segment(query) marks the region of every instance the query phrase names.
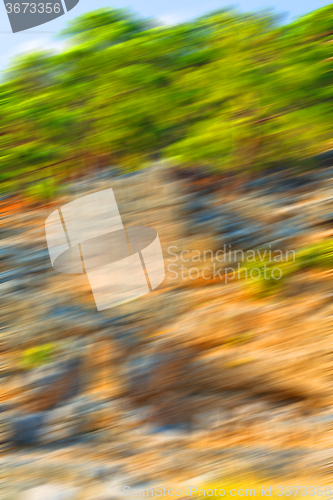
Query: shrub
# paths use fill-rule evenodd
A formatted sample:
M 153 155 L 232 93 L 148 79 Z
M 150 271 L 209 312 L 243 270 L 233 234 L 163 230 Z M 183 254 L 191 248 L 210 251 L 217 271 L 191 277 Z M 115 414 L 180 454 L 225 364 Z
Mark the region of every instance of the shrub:
M 55 346 L 54 342 L 45 344 L 26 349 L 22 354 L 21 359 L 22 365 L 25 369 L 31 369 L 49 363 L 53 360 L 55 351 Z
M 287 280 L 296 273 L 308 269 L 313 269 L 328 270 L 333 268 L 333 239 L 327 239 L 314 244 L 305 246 L 297 251 L 295 261 L 285 261 L 279 262 L 258 260 L 253 262 L 243 262 L 241 266 L 247 270 L 247 278 L 244 277 L 244 285 L 249 288 L 250 293 L 253 297 L 258 299 L 267 297 L 281 293 Z M 271 272 L 275 266 L 281 269 L 282 275 L 280 279 L 274 279 Z M 261 271 L 259 278 L 250 278 L 250 271 L 255 268 Z M 264 269 L 265 265 L 267 271 L 265 279 L 264 275 Z
M 52 199 L 57 193 L 59 189 L 56 183 L 53 178 L 48 178 L 32 184 L 27 187 L 24 194 L 28 198 L 35 202 L 39 202 L 48 201 Z

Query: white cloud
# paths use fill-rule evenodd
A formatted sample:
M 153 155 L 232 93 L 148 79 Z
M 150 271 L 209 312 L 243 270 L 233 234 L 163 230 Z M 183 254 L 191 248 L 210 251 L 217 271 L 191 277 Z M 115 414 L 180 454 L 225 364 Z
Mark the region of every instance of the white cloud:
M 50 39 L 45 37 L 46 38 L 39 38 L 33 39 L 23 43 L 21 43 L 14 47 L 13 50 L 6 56 L 13 57 L 19 54 L 23 54 L 35 51 L 42 50 L 50 50 L 58 53 L 62 50 L 64 46 L 64 42 L 54 41 Z
M 13 46 L 7 53 L 3 54 L 0 58 L 0 70 L 5 69 L 16 56 L 23 54 L 27 54 L 31 52 L 42 50 L 49 50 L 53 52 L 58 53 L 64 48 L 66 42 L 52 40 L 51 38 L 45 37 L 38 37 L 31 39 L 31 34 L 25 42 L 21 42 Z
M 173 12 L 164 14 L 161 15 L 156 19 L 164 25 L 172 26 L 175 25 L 179 24 L 185 21 L 188 17 L 188 16 L 183 13 L 179 12 Z

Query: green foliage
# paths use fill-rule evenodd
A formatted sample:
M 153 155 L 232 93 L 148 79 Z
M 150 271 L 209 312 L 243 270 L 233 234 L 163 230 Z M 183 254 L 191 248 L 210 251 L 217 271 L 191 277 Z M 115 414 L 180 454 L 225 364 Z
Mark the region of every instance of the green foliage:
M 299 264 L 300 269 L 317 268 L 323 270 L 329 270 L 333 268 L 333 239 L 328 239 L 308 246 L 303 248 L 297 253 L 297 257 Z
M 56 184 L 54 179 L 50 178 L 49 179 L 45 179 L 41 181 L 34 183 L 27 187 L 24 193 L 26 197 L 30 199 L 34 202 L 48 201 L 52 199 L 59 191 L 59 189 Z
M 280 262 L 275 262 L 274 259 L 261 261 L 259 258 L 250 262 L 243 262 L 241 267 L 245 270 L 240 274 L 244 281 L 244 285 L 250 290 L 250 294 L 256 298 L 263 298 L 283 292 L 285 282 L 291 278 L 294 274 L 306 269 L 321 270 L 329 270 L 333 268 L 333 239 L 328 239 L 300 248 L 295 255 L 295 259 L 286 259 Z M 280 269 L 282 274 L 281 278 L 275 279 L 281 275 L 276 271 L 274 279 L 274 268 Z
M 281 291 L 283 281 L 290 273 L 290 267 L 284 265 L 284 273 L 281 279 L 274 279 L 272 272 L 277 267 L 282 268 L 281 263 L 276 263 L 268 260 L 264 261 L 259 260 L 254 262 L 246 262 L 241 265 L 245 269 L 243 277 L 245 285 L 249 291 L 251 296 L 258 299 L 265 298 L 278 293 Z
M 6 190 L 14 178 L 25 178 L 52 168 L 52 176 L 63 177 L 114 163 L 128 171 L 142 167 L 154 156 L 171 157 L 184 166 L 200 165 L 212 170 L 232 169 L 253 170 L 284 164 L 297 166 L 305 159 L 331 148 L 332 98 L 333 89 L 331 48 L 333 9 L 330 5 L 305 16 L 288 25 L 281 25 L 276 15 L 266 12 L 244 14 L 234 9 L 225 9 L 177 26 L 165 27 L 137 17 L 132 12 L 122 9 L 103 9 L 85 14 L 74 20 L 62 34 L 69 42 L 59 54 L 40 52 L 18 57 L 8 69 L 0 86 L 0 186 Z M 50 190 L 40 186 L 35 188 L 38 193 Z
M 48 343 L 31 348 L 28 349 L 23 352 L 21 358 L 21 363 L 24 368 L 28 370 L 51 362 L 53 359 L 56 347 L 56 345 L 52 343 Z

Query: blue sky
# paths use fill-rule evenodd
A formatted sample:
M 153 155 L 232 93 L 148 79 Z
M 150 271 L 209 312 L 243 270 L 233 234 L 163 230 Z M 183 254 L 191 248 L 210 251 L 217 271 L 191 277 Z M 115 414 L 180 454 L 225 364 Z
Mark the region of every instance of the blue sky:
M 19 33 L 12 34 L 4 3 L 0 3 L 0 44 L 1 48 L 0 57 L 0 70 L 5 69 L 12 58 L 18 54 L 40 48 L 57 50 L 61 49 L 63 42 L 56 38 L 56 33 L 66 26 L 67 22 L 81 14 L 95 9 L 112 5 L 119 8 L 128 7 L 146 17 L 154 17 L 167 24 L 175 24 L 179 22 L 194 18 L 207 12 L 225 7 L 232 3 L 244 11 L 265 8 L 272 8 L 281 13 L 286 13 L 288 20 L 330 3 L 320 0 L 242 0 L 238 2 L 233 2 L 221 0 L 169 0 L 124 0 L 116 0 L 111 3 L 107 0 L 80 0 L 79 4 L 71 11 L 55 20 L 36 28 Z M 5 0 L 14 2 L 15 0 Z

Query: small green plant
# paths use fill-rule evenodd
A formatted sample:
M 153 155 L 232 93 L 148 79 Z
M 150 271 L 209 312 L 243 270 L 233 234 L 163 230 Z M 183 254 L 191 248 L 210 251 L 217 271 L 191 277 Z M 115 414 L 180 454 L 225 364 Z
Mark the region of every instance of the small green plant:
M 245 365 L 254 361 L 254 358 L 250 356 L 245 356 L 247 357 L 243 357 L 231 360 L 226 362 L 225 364 L 225 368 L 236 368 Z
M 333 268 L 333 239 L 328 239 L 317 243 L 300 248 L 296 253 L 295 259 L 278 262 L 271 260 L 262 261 L 259 259 L 252 262 L 243 262 L 242 265 L 244 271 L 241 275 L 244 281 L 244 285 L 249 289 L 252 296 L 259 299 L 267 297 L 281 293 L 287 280 L 296 273 L 309 269 L 329 270 Z M 274 268 L 278 268 L 281 274 L 280 278 L 278 271 L 274 276 Z
M 254 339 L 255 335 L 254 332 L 248 331 L 250 332 L 246 332 L 230 336 L 229 336 L 225 339 L 224 344 L 227 346 L 233 346 L 246 344 L 250 342 Z
M 26 349 L 22 354 L 21 361 L 23 367 L 28 370 L 51 362 L 53 360 L 56 346 L 53 342 L 45 344 Z
M 284 263 L 286 264 L 290 264 L 290 266 L 283 265 L 282 278 L 280 279 L 275 279 L 273 273 L 275 267 L 282 268 L 281 264 L 277 265 L 275 262 L 267 261 L 256 261 L 254 262 L 249 262 L 243 263 L 243 266 L 247 272 L 244 276 L 244 284 L 249 290 L 252 296 L 259 299 L 268 297 L 279 293 L 282 287 L 282 280 L 286 278 L 290 273 L 293 263 Z
M 305 247 L 297 252 L 297 260 L 299 261 L 299 265 L 301 269 L 317 268 L 319 269 L 328 270 L 333 268 L 333 239 L 327 239 L 319 242 Z

